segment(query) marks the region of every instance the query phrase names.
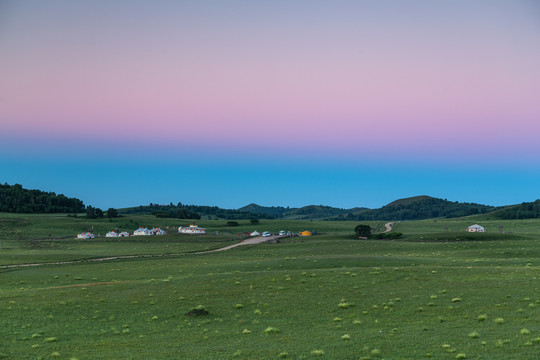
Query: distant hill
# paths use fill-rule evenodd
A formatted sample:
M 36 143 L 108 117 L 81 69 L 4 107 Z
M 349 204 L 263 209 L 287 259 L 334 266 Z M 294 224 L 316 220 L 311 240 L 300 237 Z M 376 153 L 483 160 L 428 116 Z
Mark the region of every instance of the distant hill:
M 200 219 L 203 215 L 211 218 L 233 220 L 257 218 L 260 219 L 274 219 L 276 216 L 265 214 L 258 214 L 242 210 L 225 209 L 214 206 L 188 205 L 178 203 L 177 205 L 171 204 L 167 205 L 151 204 L 148 205 L 128 208 L 118 209 L 119 213 L 124 214 L 154 215 L 160 217 L 188 219 Z
M 365 210 L 360 211 L 346 217 L 347 219 L 356 220 L 417 220 L 442 217 L 447 218 L 453 218 L 487 213 L 496 210 L 496 207 L 472 203 L 465 203 L 453 202 L 427 196 L 416 196 L 397 200 L 386 205 L 379 209 Z
M 244 211 L 259 215 L 271 216 L 275 218 L 296 219 L 322 219 L 329 220 L 337 216 L 341 215 L 343 216 L 360 210 L 362 208 L 344 209 L 321 205 L 310 205 L 298 208 L 272 207 L 265 207 L 253 203 L 238 209 L 240 211 Z
M 179 203 L 176 205 L 172 204 L 166 205 L 150 204 L 145 206 L 117 209 L 121 214 L 131 214 L 154 215 L 162 217 L 172 217 L 194 219 L 200 218 L 202 216 L 231 220 L 244 219 L 275 219 L 279 218 L 288 219 L 318 219 L 329 220 L 338 215 L 345 215 L 360 209 L 361 208 L 347 209 L 343 209 L 320 205 L 312 205 L 299 208 L 279 207 L 267 207 L 252 203 L 238 209 L 225 209 L 214 206 L 186 205 Z
M 45 192 L 38 190 L 32 190 L 24 189 L 21 184 L 10 185 L 6 184 L 0 186 L 0 212 L 25 213 L 77 213 L 85 210 L 84 204 L 81 200 L 74 198 L 69 198 L 61 194 L 58 195 L 53 192 Z
M 312 220 L 346 220 L 369 221 L 400 220 L 415 220 L 442 217 L 449 218 L 460 217 L 488 213 L 497 209 L 496 207 L 478 204 L 453 202 L 424 195 L 396 200 L 378 209 L 359 208 L 345 209 L 321 205 L 311 205 L 298 208 L 280 207 L 267 207 L 252 203 L 238 209 L 224 209 L 214 206 L 183 205 L 179 203 L 175 205 L 160 205 L 154 204 L 118 210 L 125 214 L 153 214 L 157 216 L 185 218 L 197 218 L 201 216 L 231 220 L 256 218 L 257 219 L 274 219 L 279 218 L 283 219 Z
M 253 203 L 238 209 L 238 211 L 250 213 L 260 215 L 270 216 L 274 218 L 278 218 L 289 212 L 290 210 L 289 208 L 281 207 L 266 207 Z
M 540 200 L 537 200 L 533 202 L 525 202 L 521 204 L 503 207 L 496 210 L 486 215 L 490 218 L 507 220 L 508 219 L 536 219 L 540 218 Z
M 421 196 L 417 196 L 400 199 L 394 201 L 386 205 L 387 207 L 400 206 L 405 206 L 405 207 L 420 201 L 430 199 L 437 199 L 426 195 L 419 195 Z
M 497 207 L 473 203 L 460 203 L 436 198 L 425 195 L 420 195 L 396 200 L 378 209 L 372 209 L 357 207 L 349 209 L 338 208 L 322 205 L 312 205 L 296 208 L 277 206 L 267 207 L 252 203 L 238 209 L 225 209 L 215 206 L 210 206 L 177 204 L 161 205 L 155 204 L 119 209 L 118 213 L 129 214 L 154 215 L 160 217 L 166 217 L 188 219 L 200 219 L 203 215 L 209 218 L 230 220 L 249 219 L 264 219 L 333 220 L 373 221 L 410 220 L 417 220 L 435 218 L 452 218 L 476 215 L 480 218 L 499 219 L 523 219 L 540 218 L 540 200 L 502 207 Z M 0 186 L 0 212 L 37 213 L 75 213 L 85 211 L 85 206 L 81 200 L 38 190 L 26 190 L 20 184 L 10 185 L 6 184 Z
M 336 208 L 328 206 L 320 205 L 311 205 L 291 210 L 285 215 L 289 218 L 304 219 L 330 219 L 337 216 L 343 216 L 349 214 L 353 212 L 358 211 L 359 208 L 349 209 Z

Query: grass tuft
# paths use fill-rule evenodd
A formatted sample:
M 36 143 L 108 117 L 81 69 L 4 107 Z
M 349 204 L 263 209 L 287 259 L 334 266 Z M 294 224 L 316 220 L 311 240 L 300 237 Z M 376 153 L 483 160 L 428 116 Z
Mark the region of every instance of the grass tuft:
M 263 331 L 267 334 L 279 333 L 280 331 L 280 330 L 274 327 L 268 327 Z

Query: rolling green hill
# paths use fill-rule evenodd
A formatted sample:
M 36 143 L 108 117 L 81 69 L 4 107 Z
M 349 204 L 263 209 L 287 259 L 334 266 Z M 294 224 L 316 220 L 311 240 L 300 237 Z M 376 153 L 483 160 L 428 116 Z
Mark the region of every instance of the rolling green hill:
M 497 207 L 473 203 L 466 203 L 454 202 L 424 195 L 396 200 L 378 209 L 371 209 L 359 207 L 347 209 L 321 205 L 310 205 L 297 208 L 278 206 L 267 207 L 252 203 L 238 209 L 224 209 L 216 206 L 186 205 L 181 203 L 165 205 L 152 204 L 120 209 L 120 214 L 151 215 L 167 218 L 198 219 L 225 219 L 229 220 L 252 219 L 326 220 L 382 221 L 403 220 L 417 220 L 435 218 L 453 218 L 476 215 L 483 218 L 496 219 L 529 219 L 540 218 L 540 200 L 503 207 Z M 85 207 L 81 200 L 38 190 L 31 190 L 23 189 L 21 185 L 6 185 L 0 185 L 0 211 L 7 212 L 32 213 L 75 213 L 84 211 Z
M 346 216 L 346 219 L 351 220 L 417 220 L 442 217 L 447 218 L 454 218 L 479 214 L 484 214 L 496 210 L 496 207 L 472 203 L 461 203 L 425 196 L 418 196 L 397 200 L 386 205 L 379 209 L 367 210 L 363 210 Z
M 452 218 L 489 213 L 500 208 L 478 204 L 453 202 L 424 195 L 396 200 L 378 209 L 371 209 L 358 207 L 349 209 L 338 208 L 321 205 L 311 205 L 298 208 L 280 207 L 266 207 L 253 203 L 238 209 L 224 209 L 214 206 L 178 205 L 159 205 L 153 204 L 119 210 L 122 214 L 170 214 L 166 217 L 181 217 L 182 213 L 196 214 L 206 218 L 216 218 L 232 220 L 256 218 L 262 219 L 321 220 L 347 220 L 368 221 L 401 220 L 416 220 L 434 218 Z
M 520 219 L 536 219 L 540 218 L 540 200 L 537 200 L 533 202 L 525 202 L 521 204 L 502 207 L 490 213 L 486 214 L 486 218 L 493 219 L 511 220 Z

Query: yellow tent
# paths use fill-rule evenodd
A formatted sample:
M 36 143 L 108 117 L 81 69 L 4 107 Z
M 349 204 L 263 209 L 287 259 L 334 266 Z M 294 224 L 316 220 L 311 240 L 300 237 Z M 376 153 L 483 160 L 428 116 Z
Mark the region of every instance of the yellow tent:
M 302 234 L 299 235 L 304 236 L 312 236 L 312 232 L 311 232 L 307 230 L 304 231 L 300 233 Z

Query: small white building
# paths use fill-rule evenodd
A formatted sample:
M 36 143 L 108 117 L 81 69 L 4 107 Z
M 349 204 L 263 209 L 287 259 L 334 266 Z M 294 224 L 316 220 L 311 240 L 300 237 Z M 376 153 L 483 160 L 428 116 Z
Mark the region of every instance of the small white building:
M 477 224 L 467 227 L 466 231 L 469 232 L 485 232 L 485 228 L 484 227 Z
M 77 236 L 78 239 L 95 239 L 94 234 L 93 234 L 89 232 L 84 232 L 86 233 L 79 233 Z
M 206 229 L 204 228 L 199 227 L 195 224 L 192 224 L 188 227 L 179 227 L 178 230 L 179 233 L 188 234 L 206 234 Z
M 135 230 L 133 234 L 135 236 L 141 236 L 152 235 L 148 229 L 146 228 L 140 228 L 136 230 Z
M 111 232 L 106 233 L 106 237 L 118 237 L 119 235 L 118 233 L 114 231 L 109 231 Z
M 251 236 L 260 236 L 261 234 L 257 231 L 256 230 L 249 235 Z

